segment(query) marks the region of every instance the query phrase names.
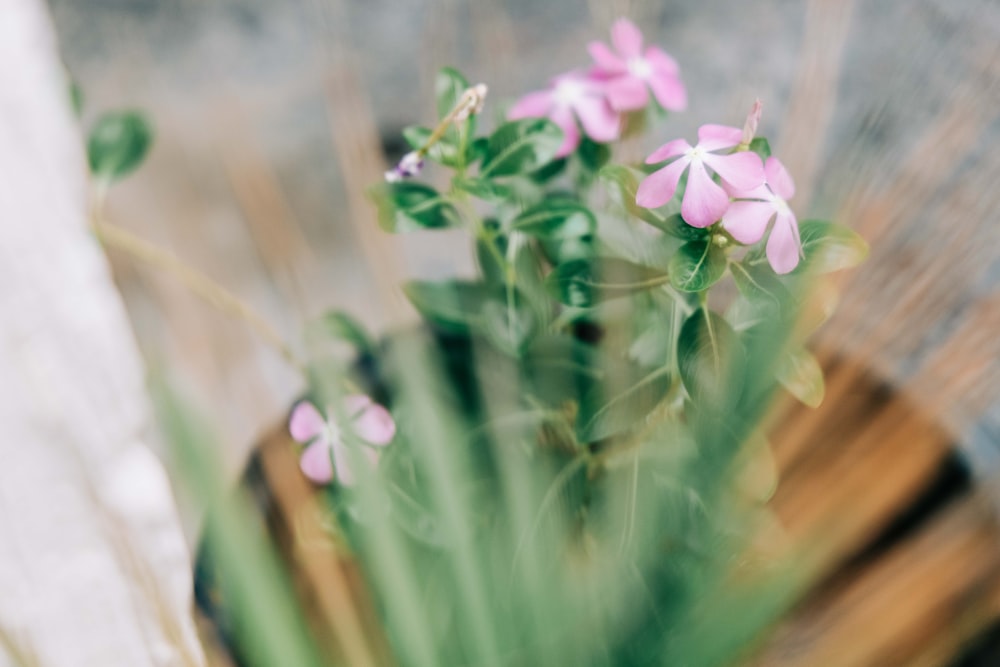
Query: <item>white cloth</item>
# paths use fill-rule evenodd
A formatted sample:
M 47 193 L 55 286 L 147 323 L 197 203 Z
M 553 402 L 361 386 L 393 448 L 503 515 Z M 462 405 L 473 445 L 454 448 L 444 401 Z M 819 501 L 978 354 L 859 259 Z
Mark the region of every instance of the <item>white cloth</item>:
M 0 665 L 17 663 L 14 652 L 35 657 L 32 664 L 48 667 L 201 665 L 203 660 L 190 615 L 190 565 L 170 489 L 160 463 L 142 442 L 151 414 L 145 391 L 142 365 L 119 294 L 115 290 L 105 258 L 86 226 L 86 178 L 81 136 L 72 115 L 66 78 L 58 57 L 50 20 L 42 0 L 0 0 Z

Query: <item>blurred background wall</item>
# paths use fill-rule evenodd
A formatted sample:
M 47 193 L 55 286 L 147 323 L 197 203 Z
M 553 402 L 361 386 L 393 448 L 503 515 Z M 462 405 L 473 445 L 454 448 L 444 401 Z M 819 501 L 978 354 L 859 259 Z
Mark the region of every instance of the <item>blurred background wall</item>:
M 612 19 L 627 14 L 680 62 L 691 105 L 639 145 L 625 145 L 621 156 L 639 159 L 645 150 L 711 121 L 739 125 L 755 96 L 765 101 L 761 130 L 796 177 L 798 217 L 831 217 L 856 228 L 872 243 L 872 258 L 844 284 L 841 309 L 818 343 L 863 359 L 923 402 L 960 434 L 984 476 L 1000 453 L 1000 231 L 1000 151 L 1000 3 L 975 0 L 598 1 L 316 0 L 50 0 L 66 65 L 87 96 L 83 124 L 110 107 L 141 107 L 157 128 L 157 142 L 146 166 L 111 193 L 111 220 L 170 250 L 250 302 L 290 340 L 296 340 L 305 321 L 330 307 L 345 308 L 376 329 L 383 324 L 373 272 L 387 270 L 364 262 L 358 230 L 375 224 L 360 190 L 403 150 L 398 132 L 404 125 L 433 121 L 433 72 L 448 64 L 491 86 L 488 116 L 556 73 L 588 63 L 587 41 L 605 38 Z M 152 368 L 169 367 L 215 418 L 234 475 L 259 434 L 278 423 L 302 386 L 295 374 L 240 323 L 214 311 L 166 277 L 112 252 L 112 260 L 143 352 Z M 405 273 L 439 276 L 471 270 L 468 247 L 460 232 L 401 239 Z

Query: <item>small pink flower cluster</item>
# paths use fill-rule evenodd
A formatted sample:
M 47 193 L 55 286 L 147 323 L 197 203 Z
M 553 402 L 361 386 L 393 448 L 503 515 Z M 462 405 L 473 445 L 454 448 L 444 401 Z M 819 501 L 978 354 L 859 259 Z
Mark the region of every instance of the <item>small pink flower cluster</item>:
M 304 400 L 295 406 L 289 420 L 289 431 L 293 439 L 304 445 L 300 460 L 300 467 L 304 475 L 316 484 L 328 484 L 336 478 L 343 486 L 352 486 L 355 482 L 355 475 L 351 463 L 351 458 L 344 436 L 347 429 L 366 443 L 360 448 L 363 459 L 367 461 L 374 467 L 377 463 L 379 455 L 375 447 L 383 447 L 389 444 L 395 436 L 396 428 L 394 420 L 386 408 L 373 402 L 368 396 L 359 394 L 344 397 L 343 408 L 348 423 L 340 423 L 331 417 L 326 417 L 311 403 Z
M 658 208 L 673 198 L 683 174 L 687 171 L 688 177 L 681 204 L 681 217 L 691 226 L 703 228 L 718 222 L 739 243 L 750 245 L 762 239 L 771 220 L 775 221 L 766 245 L 766 257 L 777 274 L 787 274 L 798 265 L 802 249 L 797 220 L 786 201 L 794 196 L 795 188 L 792 178 L 777 158 L 769 156 L 765 162 L 756 153 L 745 150 L 754 137 L 762 108 L 758 100 L 754 105 L 743 129 L 719 125 L 702 125 L 698 131 L 698 144 L 692 147 L 685 139 L 675 139 L 661 146 L 646 159 L 647 165 L 672 160 L 645 178 L 637 189 L 636 204 L 646 208 Z M 713 180 L 710 171 L 719 177 L 721 185 Z M 744 149 L 736 152 L 720 153 L 739 147 Z
M 613 49 L 600 42 L 592 42 L 588 47 L 595 64 L 584 70 L 574 70 L 554 78 L 547 90 L 527 94 L 508 111 L 508 119 L 513 120 L 532 117 L 547 117 L 560 127 L 564 134 L 564 141 L 557 153 L 557 157 L 564 157 L 576 149 L 581 139 L 580 126 L 587 136 L 596 142 L 609 142 L 618 139 L 621 127 L 621 113 L 639 110 L 648 105 L 650 93 L 664 109 L 678 111 L 686 108 L 687 98 L 676 61 L 664 51 L 655 46 L 643 47 L 643 38 L 637 27 L 627 19 L 622 18 L 614 23 L 611 33 Z
M 700 126 L 695 147 L 682 138 L 665 143 L 647 158 L 646 164 L 668 163 L 647 177 L 638 188 L 636 203 L 645 208 L 658 208 L 672 199 L 684 173 L 689 174 L 681 205 L 681 217 L 691 226 L 703 228 L 719 222 L 737 242 L 750 245 L 762 239 L 772 218 L 775 222 L 765 248 L 768 261 L 778 274 L 788 273 L 798 265 L 801 249 L 797 220 L 786 202 L 795 194 L 793 180 L 780 162 L 771 156 L 764 163 L 757 154 L 746 150 L 757 129 L 761 108 L 759 101 L 754 106 L 743 129 L 712 124 Z M 679 111 L 687 107 L 687 96 L 675 59 L 654 45 L 643 48 L 643 36 L 635 25 L 623 17 L 614 23 L 611 33 L 613 49 L 601 42 L 592 42 L 588 48 L 595 63 L 588 69 L 572 71 L 553 78 L 548 89 L 523 96 L 507 113 L 510 120 L 533 117 L 547 117 L 562 129 L 565 138 L 556 155 L 561 158 L 575 151 L 581 140 L 581 129 L 592 141 L 609 142 L 619 138 L 622 113 L 647 107 L 651 94 L 664 109 Z M 713 180 L 712 174 L 718 175 L 721 185 Z

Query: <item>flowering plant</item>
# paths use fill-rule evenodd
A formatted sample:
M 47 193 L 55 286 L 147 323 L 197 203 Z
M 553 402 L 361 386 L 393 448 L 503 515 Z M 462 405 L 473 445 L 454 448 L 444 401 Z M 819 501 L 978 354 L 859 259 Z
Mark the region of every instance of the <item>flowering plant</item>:
M 317 486 L 343 544 L 358 554 L 393 653 L 402 664 L 717 664 L 731 658 L 785 603 L 787 572 L 755 559 L 746 539 L 761 524 L 776 481 L 765 438 L 758 425 L 776 388 L 783 387 L 809 406 L 823 400 L 823 374 L 804 342 L 823 317 L 813 317 L 808 287 L 826 273 L 853 266 L 868 252 L 864 241 L 844 226 L 821 220 L 798 220 L 789 202 L 795 195 L 794 180 L 758 132 L 763 106 L 756 101 L 741 127 L 704 123 L 694 143 L 675 137 L 652 151 L 641 165 L 614 162 L 617 141 L 651 127 L 656 136 L 665 112 L 685 110 L 688 98 L 677 61 L 657 46 L 646 46 L 636 25 L 621 19 L 612 27 L 611 44 L 590 43 L 591 65 L 557 76 L 545 90 L 521 97 L 487 135 L 477 133 L 488 91 L 447 68 L 436 79 L 437 123 L 403 130 L 411 149 L 371 192 L 382 230 L 395 234 L 462 227 L 472 235 L 479 270 L 475 278 L 408 282 L 402 289 L 424 320 L 422 328 L 394 331 L 377 343 L 349 315 L 332 312 L 310 329 L 309 396 L 294 407 L 288 424 L 303 474 Z M 103 124 L 91 137 L 91 165 L 98 180 L 130 171 L 135 163 L 128 118 Z M 171 262 L 97 220 L 100 237 L 170 268 Z M 198 276 L 185 273 L 188 285 L 240 316 L 247 311 Z M 324 354 L 323 341 L 330 338 L 350 343 L 351 357 Z M 247 317 L 270 340 L 274 331 Z
M 332 480 L 327 496 L 348 542 L 362 553 L 392 641 L 407 663 L 446 664 L 640 664 L 723 654 L 692 646 L 681 632 L 703 608 L 709 591 L 730 605 L 747 605 L 752 596 L 719 592 L 742 536 L 752 531 L 774 484 L 765 441 L 756 426 L 774 388 L 783 386 L 810 406 L 823 399 L 822 373 L 803 343 L 816 323 L 796 319 L 812 279 L 862 260 L 867 246 L 848 228 L 820 220 L 799 221 L 788 203 L 795 191 L 792 177 L 757 132 L 762 108 L 756 101 L 742 127 L 702 124 L 696 145 L 678 137 L 659 146 L 640 166 L 613 162 L 614 142 L 688 103 L 678 64 L 664 50 L 644 44 L 637 26 L 620 19 L 612 29 L 612 47 L 594 41 L 591 66 L 556 76 L 545 90 L 524 95 L 488 135 L 476 133 L 487 90 L 448 68 L 436 80 L 438 124 L 403 130 L 411 149 L 371 192 L 383 231 L 395 233 L 462 227 L 473 236 L 480 273 L 473 279 L 408 282 L 403 289 L 433 335 L 397 332 L 378 347 L 343 313 L 329 316 L 325 330 L 354 343 L 360 360 L 347 382 L 378 401 L 344 395 L 341 371 L 314 375 L 317 406 L 328 406 L 325 422 L 311 403 L 299 404 L 291 419 L 292 434 L 303 443 L 302 470 L 316 482 Z M 408 589 L 400 570 L 427 582 Z M 423 608 L 426 624 L 408 617 Z

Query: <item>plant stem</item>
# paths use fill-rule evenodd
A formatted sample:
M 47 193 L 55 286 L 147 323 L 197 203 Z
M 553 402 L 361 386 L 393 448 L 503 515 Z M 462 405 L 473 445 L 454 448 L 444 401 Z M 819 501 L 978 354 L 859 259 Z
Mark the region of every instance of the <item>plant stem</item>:
M 144 263 L 170 274 L 210 305 L 219 310 L 245 322 L 267 343 L 277 350 L 289 364 L 305 375 L 306 367 L 271 325 L 245 302 L 202 273 L 189 266 L 170 253 L 119 227 L 110 224 L 95 215 L 91 222 L 91 228 L 96 237 L 105 245 L 119 250 Z

